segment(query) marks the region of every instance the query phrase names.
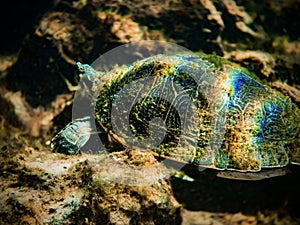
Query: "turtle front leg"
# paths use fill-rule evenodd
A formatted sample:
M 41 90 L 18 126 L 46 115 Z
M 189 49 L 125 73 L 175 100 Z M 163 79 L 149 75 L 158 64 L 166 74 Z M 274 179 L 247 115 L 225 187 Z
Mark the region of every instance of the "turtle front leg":
M 86 144 L 90 137 L 92 133 L 91 118 L 91 116 L 86 116 L 86 117 L 78 119 L 75 120 L 70 123 L 51 139 L 50 149 L 52 152 L 63 153 L 69 155 L 71 155 L 78 154 L 81 148 Z

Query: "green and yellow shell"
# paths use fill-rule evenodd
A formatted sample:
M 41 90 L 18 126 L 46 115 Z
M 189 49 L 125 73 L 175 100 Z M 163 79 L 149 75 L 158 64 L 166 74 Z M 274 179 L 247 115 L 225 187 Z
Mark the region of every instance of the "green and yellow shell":
M 106 145 L 113 151 L 119 146 L 148 149 L 160 156 L 170 158 L 178 161 L 221 170 L 232 170 L 246 172 L 257 172 L 264 168 L 270 168 L 283 167 L 290 163 L 300 163 L 300 110 L 284 95 L 264 85 L 245 69 L 234 65 L 217 57 L 213 57 L 179 54 L 177 55 L 158 55 L 134 62 L 130 65 L 119 67 L 106 73 L 98 73 L 87 65 L 79 64 L 80 69 L 85 77 L 93 77 L 93 90 L 95 94 L 94 109 L 94 118 L 99 127 L 113 138 L 105 138 Z M 55 143 L 56 149 L 59 149 L 60 143 Z

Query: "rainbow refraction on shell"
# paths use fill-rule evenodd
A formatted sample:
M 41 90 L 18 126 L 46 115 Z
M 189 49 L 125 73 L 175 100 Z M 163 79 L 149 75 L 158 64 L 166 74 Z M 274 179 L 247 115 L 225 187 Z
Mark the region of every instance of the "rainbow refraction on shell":
M 134 62 L 130 65 L 122 66 L 105 73 L 99 73 L 87 65 L 79 64 L 84 76 L 93 77 L 93 90 L 95 94 L 93 102 L 95 122 L 109 135 L 119 137 L 110 143 L 105 143 L 109 138 L 103 138 L 104 145 L 113 151 L 117 149 L 120 145 L 124 147 L 148 149 L 163 157 L 216 169 L 257 172 L 262 168 L 283 167 L 291 162 L 300 163 L 300 112 L 296 105 L 282 94 L 262 84 L 244 69 L 225 61 L 217 63 L 218 57 L 204 57 L 193 55 L 158 55 Z M 60 132 L 52 141 L 55 151 L 67 151 L 58 149 L 63 145 L 68 146 L 68 138 L 65 132 Z

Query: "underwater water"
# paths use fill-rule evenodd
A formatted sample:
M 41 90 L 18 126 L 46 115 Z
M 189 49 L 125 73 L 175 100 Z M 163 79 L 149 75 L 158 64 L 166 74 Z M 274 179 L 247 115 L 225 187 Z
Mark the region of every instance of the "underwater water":
M 0 224 L 221 224 L 300 224 L 299 201 L 299 167 L 289 162 L 299 162 L 299 140 L 300 74 L 299 16 L 300 4 L 299 0 L 273 1 L 242 1 L 238 0 L 206 1 L 105 1 L 101 0 L 85 1 L 77 0 L 71 1 L 59 0 L 44 4 L 34 1 L 24 3 L 10 2 L 3 4 L 1 16 L 3 23 L 0 49 Z M 172 176 L 165 179 L 166 170 L 161 168 L 157 158 L 131 149 L 124 150 L 124 144 L 130 144 L 113 133 L 108 135 L 109 122 L 105 123 L 106 117 L 97 115 L 104 124 L 102 133 L 98 130 L 92 134 L 98 140 L 98 133 L 111 151 L 106 155 L 91 156 L 85 152 L 80 155 L 68 155 L 50 152 L 50 140 L 72 120 L 72 103 L 80 81 L 80 74 L 76 66 L 76 62 L 92 65 L 94 61 L 111 50 L 128 43 L 138 43 L 144 40 L 154 40 L 176 44 L 201 57 L 202 63 L 209 65 L 200 69 L 205 75 L 209 71 L 213 74 L 219 70 L 226 71 L 228 61 L 234 69 L 223 82 L 215 83 L 207 82 L 207 86 L 212 85 L 210 101 L 218 100 L 220 96 L 212 91 L 222 89 L 224 95 L 221 102 L 226 103 L 226 112 L 232 120 L 203 120 L 198 138 L 199 151 L 192 156 L 188 154 L 178 160 L 203 165 L 203 155 L 211 123 L 223 121 L 227 126 L 225 142 L 215 136 L 211 143 L 219 147 L 221 153 L 218 167 L 240 171 L 255 170 L 260 178 L 271 177 L 263 180 L 238 180 L 236 175 L 219 177 L 216 168 L 199 168 L 194 165 L 178 166 L 193 182 Z M 172 141 L 181 135 L 179 113 L 168 114 L 171 108 L 166 102 L 150 115 L 138 107 L 143 104 L 153 108 L 158 107 L 154 100 L 138 102 L 129 118 L 134 122 L 130 129 L 144 137 L 157 126 L 148 127 L 152 117 L 169 116 L 168 124 L 171 131 L 164 142 L 175 146 L 179 141 Z M 143 172 L 131 174 L 117 164 L 109 165 L 110 160 L 140 168 L 149 166 L 154 168 L 145 176 L 147 183 L 154 176 L 162 176 L 154 185 L 124 185 L 129 181 L 138 184 Z M 143 52 L 131 51 L 132 59 L 141 59 L 161 51 L 159 46 L 144 45 Z M 107 93 L 101 97 L 99 113 L 110 113 L 106 103 L 109 99 Z M 156 152 L 168 158 L 172 153 L 170 145 L 161 145 Z M 247 108 L 249 101 L 256 110 L 236 114 L 239 108 Z M 251 99 L 254 94 L 263 100 L 263 106 L 257 107 Z M 192 58 L 185 58 L 189 63 L 182 67 L 176 67 L 178 74 L 182 68 L 188 71 L 193 62 Z M 193 82 L 187 78 L 177 82 L 183 87 L 191 87 Z M 260 173 L 260 168 L 265 166 L 271 171 L 277 166 L 281 172 Z M 140 69 L 140 78 L 151 73 L 151 68 Z M 108 83 L 110 87 L 120 88 L 124 80 Z M 199 95 L 193 102 L 203 101 L 203 105 L 211 103 Z M 116 54 L 111 61 L 122 62 L 122 54 Z M 109 173 L 123 182 L 109 182 Z M 90 128 L 85 127 L 74 133 L 80 135 Z M 243 126 L 252 130 L 243 129 L 237 121 L 247 121 Z M 88 143 L 87 150 L 99 146 Z M 204 115 L 204 107 L 197 114 Z M 157 70 L 159 75 L 164 74 L 164 70 Z M 188 138 L 186 146 L 191 145 Z M 109 90 L 105 86 L 100 90 Z M 112 96 L 119 95 L 111 91 Z M 81 92 L 88 95 L 93 92 Z M 108 67 L 115 64 L 108 62 Z M 241 120 L 243 116 L 249 120 Z

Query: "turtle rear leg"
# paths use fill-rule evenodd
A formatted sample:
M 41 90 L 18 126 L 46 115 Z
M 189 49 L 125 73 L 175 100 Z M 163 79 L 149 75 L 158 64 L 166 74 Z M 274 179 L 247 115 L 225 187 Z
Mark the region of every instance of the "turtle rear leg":
M 52 152 L 63 153 L 69 155 L 71 155 L 78 154 L 81 148 L 86 144 L 90 137 L 93 132 L 93 130 L 91 124 L 91 119 L 93 119 L 89 116 L 85 116 L 87 117 L 80 118 L 75 120 L 70 123 L 51 139 L 50 149 Z

